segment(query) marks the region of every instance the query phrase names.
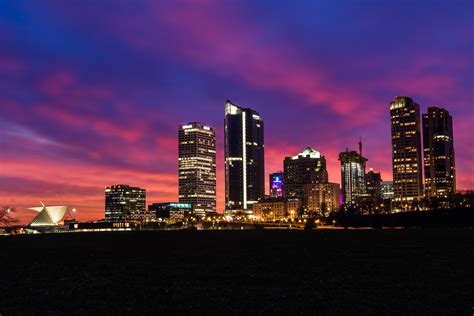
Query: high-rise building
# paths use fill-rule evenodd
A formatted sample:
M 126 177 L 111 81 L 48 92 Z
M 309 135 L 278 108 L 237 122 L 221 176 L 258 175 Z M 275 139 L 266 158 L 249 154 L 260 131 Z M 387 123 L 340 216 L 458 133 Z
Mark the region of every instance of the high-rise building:
M 251 109 L 239 107 L 227 99 L 225 106 L 225 137 L 224 141 L 225 149 L 225 198 L 227 210 L 251 210 L 253 204 L 263 197 L 265 193 L 264 172 L 264 123 L 259 113 Z
M 146 214 L 145 208 L 146 190 L 138 187 L 131 187 L 128 185 L 121 184 L 105 187 L 105 221 L 118 221 L 133 218 L 137 218 L 142 214 Z
M 287 197 L 298 197 L 304 200 L 306 185 L 313 183 L 326 183 L 328 180 L 328 173 L 326 169 L 326 159 L 317 151 L 311 147 L 308 146 L 300 153 L 294 156 L 285 157 L 284 162 L 284 195 Z
M 367 159 L 363 157 L 361 152 L 351 151 L 345 150 L 347 151 L 339 153 L 339 159 L 341 162 L 341 177 L 342 199 L 344 204 L 350 204 L 355 203 L 357 198 L 362 196 L 366 193 L 365 176 L 365 168 Z
M 340 202 L 340 191 L 339 184 L 335 183 L 312 183 L 305 186 L 306 191 L 304 205 L 305 203 L 307 212 L 312 213 L 317 213 L 324 216 L 328 216 L 331 212 L 335 212 L 339 210 Z
M 453 196 L 456 192 L 455 161 L 453 134 L 453 127 L 452 118 L 448 111 L 444 109 L 436 107 L 429 107 L 427 113 L 422 116 L 423 126 L 424 158 L 425 184 L 426 196 L 431 197 L 443 197 L 445 198 Z
M 382 181 L 380 172 L 376 173 L 376 171 L 375 173 L 371 167 L 368 173 L 367 171 L 365 178 L 366 182 L 366 192 L 368 196 L 376 199 L 381 197 L 381 188 L 380 186 Z
M 393 199 L 394 194 L 393 189 L 393 181 L 383 181 L 380 186 L 381 190 L 381 195 L 382 199 L 386 200 L 390 200 Z
M 394 203 L 399 205 L 394 208 L 406 208 L 409 206 L 408 202 L 421 199 L 423 195 L 421 148 L 420 117 L 420 112 L 418 104 L 408 97 L 395 97 L 390 105 L 392 148 L 392 163 L 393 167 Z
M 178 134 L 179 142 L 178 150 L 179 160 L 179 202 L 192 204 L 194 211 L 197 216 L 204 216 L 207 214 L 216 212 L 216 138 L 214 129 L 201 123 L 194 122 L 180 126 Z
M 269 175 L 269 195 L 272 197 L 282 197 L 284 196 L 283 191 L 284 193 L 283 186 L 284 188 L 283 179 L 284 175 L 282 171 L 278 171 Z

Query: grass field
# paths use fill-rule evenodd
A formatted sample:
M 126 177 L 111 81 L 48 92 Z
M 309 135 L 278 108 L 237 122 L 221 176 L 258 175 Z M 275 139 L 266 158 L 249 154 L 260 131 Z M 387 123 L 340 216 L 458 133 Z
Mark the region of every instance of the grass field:
M 4 237 L 0 239 L 0 315 L 34 313 L 65 314 L 120 313 L 271 314 L 275 313 L 296 314 L 439 314 L 473 315 L 474 310 L 474 231 L 467 229 L 423 230 L 367 231 L 178 231 L 56 234 Z

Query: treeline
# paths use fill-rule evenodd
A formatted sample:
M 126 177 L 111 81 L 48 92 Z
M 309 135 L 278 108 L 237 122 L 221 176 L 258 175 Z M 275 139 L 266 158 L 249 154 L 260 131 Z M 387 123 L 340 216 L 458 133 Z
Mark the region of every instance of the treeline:
M 360 215 L 355 213 L 347 212 L 338 212 L 334 217 L 337 226 L 346 227 L 371 227 L 375 228 L 392 227 L 474 227 L 474 208 L 469 208 L 440 209 L 429 211 L 415 211 L 387 214 Z

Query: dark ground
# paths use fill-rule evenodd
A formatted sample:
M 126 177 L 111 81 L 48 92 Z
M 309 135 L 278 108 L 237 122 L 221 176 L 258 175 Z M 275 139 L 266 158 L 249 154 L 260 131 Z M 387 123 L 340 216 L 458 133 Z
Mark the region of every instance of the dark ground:
M 0 239 L 0 315 L 40 313 L 59 314 L 135 313 L 174 314 L 190 313 L 197 314 L 375 314 L 439 314 L 474 315 L 474 229 L 420 229 L 414 230 L 385 231 L 181 231 L 55 234 L 4 237 Z

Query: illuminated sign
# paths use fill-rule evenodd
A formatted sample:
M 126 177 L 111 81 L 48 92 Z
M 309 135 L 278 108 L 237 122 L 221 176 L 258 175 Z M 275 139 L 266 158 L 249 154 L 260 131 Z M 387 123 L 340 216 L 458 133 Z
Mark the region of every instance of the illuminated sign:
M 169 205 L 170 207 L 181 208 L 192 208 L 192 205 L 187 203 L 170 203 Z
M 276 173 L 271 175 L 270 186 L 270 195 L 273 196 L 278 197 L 282 197 L 283 195 L 283 179 L 282 174 L 278 173 Z

